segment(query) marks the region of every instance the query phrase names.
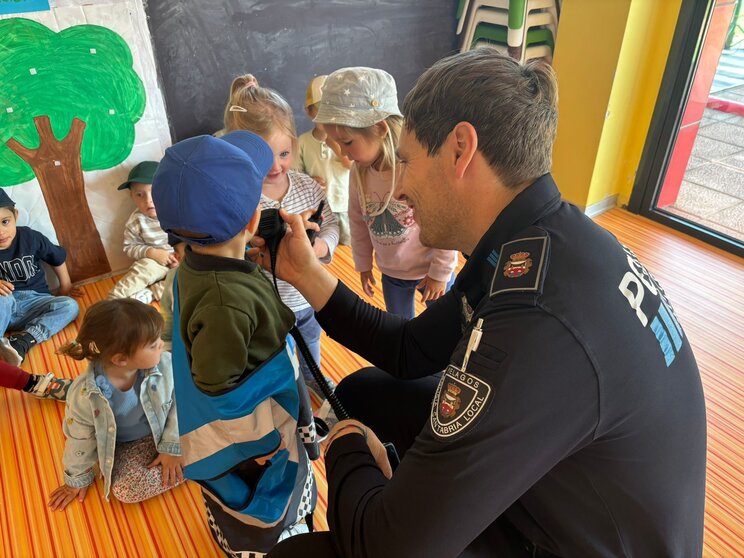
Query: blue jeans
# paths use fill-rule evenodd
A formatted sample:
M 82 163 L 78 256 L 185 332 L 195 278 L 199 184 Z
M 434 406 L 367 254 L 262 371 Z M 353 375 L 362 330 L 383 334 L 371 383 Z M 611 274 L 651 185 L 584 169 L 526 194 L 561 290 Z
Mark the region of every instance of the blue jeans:
M 77 302 L 72 298 L 64 296 L 54 296 L 50 294 L 33 291 L 15 291 L 10 295 L 0 295 L 0 331 L 4 332 L 8 330 L 23 330 L 27 332 L 39 343 L 43 342 L 62 329 L 78 316 L 79 310 Z
M 318 366 L 320 366 L 321 351 L 320 344 L 320 340 L 321 328 L 314 315 L 314 311 L 311 307 L 295 312 L 297 326 L 310 351 Z M 309 366 L 302 355 L 298 351 L 300 368 L 303 377 L 306 381 L 311 381 L 311 386 L 315 381 Z
M 415 316 L 415 297 L 416 287 L 422 280 L 407 280 L 395 278 L 382 274 L 382 287 L 383 295 L 387 311 L 390 313 L 399 315 L 408 319 L 413 319 Z M 453 272 L 445 288 L 445 292 L 449 291 L 454 282 L 455 275 Z M 428 301 L 425 303 L 427 307 L 436 301 Z

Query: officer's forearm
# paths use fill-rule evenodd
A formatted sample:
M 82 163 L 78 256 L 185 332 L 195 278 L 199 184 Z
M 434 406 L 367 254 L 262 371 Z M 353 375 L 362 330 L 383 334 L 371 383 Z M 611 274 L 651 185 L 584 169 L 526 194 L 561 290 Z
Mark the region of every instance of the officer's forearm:
M 338 286 L 339 282 L 333 275 L 324 268 L 318 268 L 318 272 L 313 274 L 294 283 L 294 285 L 297 289 L 310 304 L 315 311 L 322 309 L 331 297 Z
M 338 282 L 334 291 L 316 316 L 323 329 L 334 339 L 394 376 L 411 379 L 418 378 L 440 371 L 446 367 L 453 349 L 461 335 L 459 324 L 459 304 L 453 295 L 445 295 L 420 316 L 409 321 L 399 316 L 384 312 L 362 300 L 342 283 Z
M 328 521 L 331 532 L 344 556 L 390 556 L 390 549 L 386 547 L 386 538 L 377 536 L 377 525 L 368 525 L 369 529 L 362 539 L 356 536 L 360 528 L 359 517 L 364 516 L 363 512 L 370 503 L 370 499 L 377 499 L 388 481 L 379 469 L 361 436 L 348 436 L 340 439 L 330 447 L 326 456 L 329 492 L 328 505 Z

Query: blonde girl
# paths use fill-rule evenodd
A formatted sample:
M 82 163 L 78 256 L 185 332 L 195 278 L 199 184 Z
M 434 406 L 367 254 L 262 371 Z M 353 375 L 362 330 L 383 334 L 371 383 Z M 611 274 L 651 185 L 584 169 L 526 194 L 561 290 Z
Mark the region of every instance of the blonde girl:
M 50 494 L 49 506 L 54 510 L 62 510 L 73 500 L 83 501 L 98 469 L 104 479 L 103 492 L 105 499 L 111 491 L 117 499 L 126 503 L 138 502 L 160 494 L 183 480 L 170 353 L 163 352 L 163 342 L 159 339 L 164 322 L 156 309 L 133 299 L 117 299 L 98 302 L 88 309 L 76 340 L 62 346 L 58 352 L 78 360 L 88 359 L 88 369 L 73 382 L 69 389 L 63 429 L 67 438 L 63 457 L 64 483 Z
M 420 290 L 427 305 L 444 294 L 453 283 L 457 252 L 424 247 L 419 240 L 419 228 L 414 220 L 412 208 L 394 197 L 396 170 L 395 154 L 402 127 L 402 117 L 398 107 L 396 86 L 392 76 L 382 70 L 364 67 L 352 67 L 334 71 L 325 81 L 315 123 L 322 124 L 329 137 L 340 145 L 341 153 L 354 161 L 350 176 L 349 216 L 353 257 L 363 291 L 371 297 L 376 283 L 372 273 L 373 255 L 382 275 L 382 288 L 387 310 L 410 319 L 415 316 L 414 292 Z
M 260 86 L 254 76 L 248 74 L 234 79 L 230 89 L 230 97 L 225 110 L 224 119 L 225 133 L 244 129 L 262 137 L 274 151 L 274 164 L 262 185 L 261 208 L 281 207 L 290 213 L 312 213 L 323 202 L 323 220 L 313 245 L 315 253 L 323 263 L 329 263 L 339 240 L 339 229 L 322 187 L 312 178 L 305 174 L 291 170 L 296 146 L 296 134 L 292 110 L 282 96 L 272 89 Z M 278 280 L 278 287 L 281 300 L 295 313 L 297 325 L 315 360 L 320 364 L 320 327 L 309 304 L 296 289 L 286 282 Z M 321 393 L 304 358 L 300 357 L 300 368 L 308 386 Z

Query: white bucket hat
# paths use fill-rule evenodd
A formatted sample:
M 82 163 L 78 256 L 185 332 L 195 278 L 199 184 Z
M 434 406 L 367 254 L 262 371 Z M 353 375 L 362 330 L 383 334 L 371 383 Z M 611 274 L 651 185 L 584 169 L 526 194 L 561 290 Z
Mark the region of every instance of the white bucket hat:
M 397 92 L 394 78 L 388 73 L 382 70 L 365 67 L 350 67 L 337 70 L 328 76 L 322 88 L 322 96 L 314 122 L 322 124 L 333 124 L 359 128 L 370 127 L 392 115 L 402 116 L 398 106 Z

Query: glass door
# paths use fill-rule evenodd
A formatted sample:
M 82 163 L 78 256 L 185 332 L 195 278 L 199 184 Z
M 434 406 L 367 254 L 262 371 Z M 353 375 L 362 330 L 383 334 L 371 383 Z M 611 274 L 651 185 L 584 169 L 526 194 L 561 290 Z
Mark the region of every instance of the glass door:
M 660 93 L 629 208 L 726 249 L 744 255 L 744 17 L 743 0 L 683 0 L 679 20 Z

